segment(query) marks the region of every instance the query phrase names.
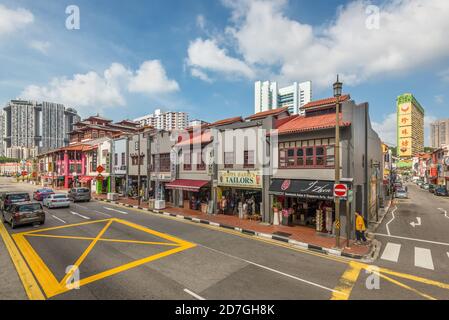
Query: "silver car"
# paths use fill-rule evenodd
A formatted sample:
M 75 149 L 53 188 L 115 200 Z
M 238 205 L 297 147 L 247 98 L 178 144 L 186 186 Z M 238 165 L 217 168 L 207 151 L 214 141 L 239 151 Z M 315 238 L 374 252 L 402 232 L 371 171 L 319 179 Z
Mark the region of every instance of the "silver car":
M 406 199 L 408 198 L 408 194 L 407 190 L 406 190 L 402 188 L 401 189 L 397 189 L 395 193 L 395 197 L 399 199 Z
M 53 194 L 43 199 L 43 205 L 50 209 L 51 208 L 70 207 L 70 201 L 66 194 Z

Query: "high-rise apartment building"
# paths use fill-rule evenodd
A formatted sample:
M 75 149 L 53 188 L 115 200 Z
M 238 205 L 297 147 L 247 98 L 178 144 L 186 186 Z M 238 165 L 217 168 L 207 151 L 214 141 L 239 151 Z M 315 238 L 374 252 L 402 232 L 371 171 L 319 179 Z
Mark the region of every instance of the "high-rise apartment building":
M 255 84 L 255 113 L 257 113 L 265 111 L 284 107 L 288 107 L 289 112 L 292 114 L 304 114 L 303 106 L 312 101 L 312 85 L 311 81 L 302 82 L 302 83 L 295 82 L 290 86 L 279 88 L 277 82 L 263 81 L 257 81 Z
M 157 108 L 154 113 L 141 117 L 134 119 L 134 121 L 140 123 L 141 126 L 152 126 L 157 129 L 165 130 L 184 129 L 188 127 L 189 119 L 187 112 L 175 112 L 167 111 L 169 112 L 164 112 Z
M 430 124 L 430 139 L 431 147 L 435 148 L 439 148 L 443 146 L 444 145 L 449 145 L 449 119 L 444 119 L 446 120 L 438 120 Z
M 418 153 L 423 152 L 424 148 L 424 109 L 415 98 L 412 94 L 403 94 L 397 98 L 397 120 L 398 132 L 397 136 L 398 156 L 401 158 L 410 158 Z
M 11 100 L 4 109 L 5 126 L 2 140 L 6 143 L 5 148 L 5 152 L 7 156 L 17 158 L 26 158 L 31 156 L 67 145 L 69 141 L 69 133 L 72 129 L 74 123 L 79 122 L 80 118 L 74 108 L 67 108 L 62 104 L 21 100 Z
M 3 139 L 5 132 L 5 119 L 3 110 L 0 110 L 0 157 L 6 156 L 5 155 L 5 143 L 3 140 Z

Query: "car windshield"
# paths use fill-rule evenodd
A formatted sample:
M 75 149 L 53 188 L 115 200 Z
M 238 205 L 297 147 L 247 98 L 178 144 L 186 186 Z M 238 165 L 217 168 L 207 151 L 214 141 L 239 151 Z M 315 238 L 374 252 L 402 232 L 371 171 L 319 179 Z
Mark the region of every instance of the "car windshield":
M 81 188 L 77 190 L 77 192 L 82 193 L 86 193 L 90 192 L 90 190 L 86 188 Z
M 41 210 L 42 208 L 40 204 L 38 203 L 33 203 L 29 204 L 21 205 L 20 204 L 18 212 L 32 212 L 37 210 Z
M 40 192 L 43 193 L 49 193 L 54 191 L 51 189 L 41 189 Z
M 398 189 L 397 192 L 400 193 L 406 193 L 406 190 L 404 189 Z
M 9 199 L 12 201 L 22 200 L 25 199 L 29 199 L 29 195 L 27 194 L 11 194 L 13 195 L 9 195 Z
M 68 197 L 65 195 L 54 195 L 53 198 L 56 199 L 65 199 Z

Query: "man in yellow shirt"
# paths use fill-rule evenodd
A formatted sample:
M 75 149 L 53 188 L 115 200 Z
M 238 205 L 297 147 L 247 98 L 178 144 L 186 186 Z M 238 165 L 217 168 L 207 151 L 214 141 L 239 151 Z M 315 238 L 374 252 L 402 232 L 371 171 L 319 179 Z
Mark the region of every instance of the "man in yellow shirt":
M 355 222 L 356 234 L 357 242 L 355 243 L 360 244 L 361 244 L 361 239 L 365 244 L 367 241 L 367 240 L 365 236 L 366 227 L 365 224 L 363 217 L 361 216 L 359 212 L 355 212 L 356 217 Z

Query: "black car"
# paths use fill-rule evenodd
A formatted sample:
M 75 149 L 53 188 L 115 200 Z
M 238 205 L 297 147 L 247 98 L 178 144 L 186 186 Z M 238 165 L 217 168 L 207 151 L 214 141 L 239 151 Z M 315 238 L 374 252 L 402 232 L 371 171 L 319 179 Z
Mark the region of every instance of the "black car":
M 436 188 L 434 192 L 435 195 L 438 196 L 449 196 L 449 193 L 445 186 L 441 186 L 437 188 Z
M 37 202 L 32 202 L 29 201 L 25 202 L 20 202 L 12 204 L 6 207 L 6 209 L 2 212 L 1 216 L 2 222 L 8 222 L 11 226 L 13 230 L 16 226 L 35 223 L 44 224 L 45 220 L 45 212 L 44 212 L 41 204 Z
M 429 189 L 427 190 L 431 193 L 434 193 L 436 188 L 437 188 L 437 185 L 433 184 L 429 184 Z
M 15 203 L 21 202 L 30 201 L 30 197 L 29 193 L 25 192 L 4 192 L 0 194 L 0 211 L 4 211 L 7 207 Z

